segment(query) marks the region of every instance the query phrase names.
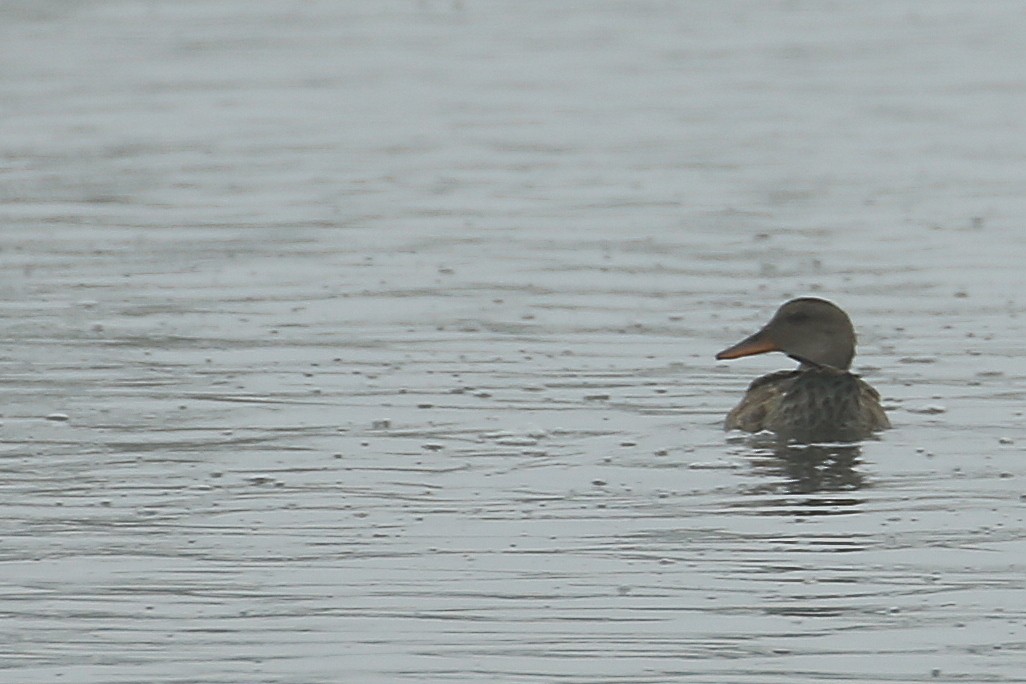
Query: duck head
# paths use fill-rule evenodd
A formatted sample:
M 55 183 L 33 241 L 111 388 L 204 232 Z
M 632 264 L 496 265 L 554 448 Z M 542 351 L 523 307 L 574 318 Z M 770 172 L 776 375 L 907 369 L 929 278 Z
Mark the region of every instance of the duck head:
M 789 301 L 782 305 L 764 327 L 749 337 L 717 354 L 716 360 L 731 359 L 778 350 L 806 366 L 830 367 L 844 372 L 849 369 L 854 356 L 856 339 L 853 325 L 845 312 L 831 302 L 816 298 L 797 298 Z

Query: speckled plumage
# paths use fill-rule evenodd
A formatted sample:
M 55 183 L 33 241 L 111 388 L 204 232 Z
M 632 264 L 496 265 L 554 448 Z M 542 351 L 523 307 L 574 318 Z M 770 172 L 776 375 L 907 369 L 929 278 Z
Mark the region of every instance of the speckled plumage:
M 752 382 L 743 400 L 727 415 L 725 429 L 738 429 L 750 432 L 773 431 L 779 438 L 805 442 L 830 441 L 856 441 L 868 437 L 877 431 L 891 427 L 890 423 L 881 406 L 878 392 L 859 377 L 851 373 L 828 368 L 809 368 L 771 373 Z

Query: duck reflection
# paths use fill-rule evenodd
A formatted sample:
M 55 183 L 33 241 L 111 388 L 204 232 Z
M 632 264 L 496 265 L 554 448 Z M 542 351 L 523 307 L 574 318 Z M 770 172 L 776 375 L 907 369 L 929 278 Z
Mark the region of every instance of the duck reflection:
M 814 444 L 785 443 L 771 438 L 761 439 L 757 436 L 749 438 L 747 454 L 753 473 L 759 480 L 758 484 L 742 488 L 747 495 L 761 497 L 748 503 L 766 514 L 767 506 L 778 514 L 795 515 L 806 517 L 855 513 L 864 500 L 855 493 L 871 484 L 861 470 L 861 447 L 858 443 Z
M 769 448 L 753 448 L 752 457 L 753 468 L 759 475 L 768 475 L 778 478 L 784 491 L 796 494 L 809 494 L 819 492 L 848 492 L 860 490 L 867 485 L 865 477 L 858 469 L 861 462 L 861 447 L 857 444 L 816 444 L 776 443 Z

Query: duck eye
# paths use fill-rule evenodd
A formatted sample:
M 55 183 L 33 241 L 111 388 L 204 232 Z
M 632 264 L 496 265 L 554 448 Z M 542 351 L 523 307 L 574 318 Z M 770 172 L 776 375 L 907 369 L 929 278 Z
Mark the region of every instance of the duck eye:
M 798 313 L 794 313 L 788 316 L 788 320 L 793 323 L 802 323 L 808 321 L 810 317 L 807 313 L 799 312 Z

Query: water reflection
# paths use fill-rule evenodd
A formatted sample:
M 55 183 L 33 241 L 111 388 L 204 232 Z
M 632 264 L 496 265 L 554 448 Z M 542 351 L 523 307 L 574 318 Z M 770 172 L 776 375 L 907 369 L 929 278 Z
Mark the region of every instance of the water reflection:
M 861 504 L 863 499 L 852 496 L 838 496 L 839 493 L 853 493 L 871 485 L 861 471 L 861 446 L 855 443 L 811 444 L 782 443 L 771 438 L 753 437 L 747 443 L 746 453 L 752 466 L 752 473 L 758 477 L 759 483 L 744 490 L 749 494 L 760 495 L 772 494 L 805 495 L 799 501 L 790 496 L 774 501 L 791 512 L 807 515 L 826 515 L 853 511 L 851 507 Z
M 804 493 L 854 491 L 866 486 L 865 476 L 857 469 L 861 462 L 861 447 L 857 444 L 831 444 L 813 445 L 776 443 L 769 448 L 764 447 L 753 450 L 752 465 L 757 473 L 782 478 L 787 493 Z

